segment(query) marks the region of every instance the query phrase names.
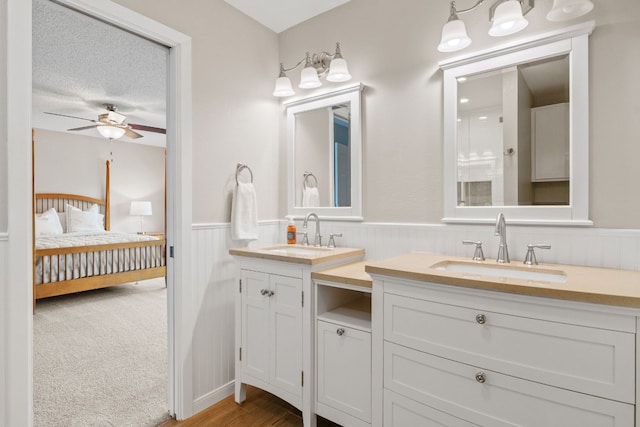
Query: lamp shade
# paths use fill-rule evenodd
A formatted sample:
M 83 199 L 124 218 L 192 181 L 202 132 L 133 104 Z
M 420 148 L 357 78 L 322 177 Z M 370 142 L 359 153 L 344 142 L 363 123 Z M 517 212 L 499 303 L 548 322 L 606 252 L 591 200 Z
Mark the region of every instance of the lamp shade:
M 308 89 L 320 87 L 321 83 L 318 77 L 318 74 L 315 68 L 311 66 L 304 68 L 301 73 L 301 79 L 299 85 L 300 88 Z
M 330 64 L 329 73 L 326 78 L 329 82 L 344 82 L 350 80 L 351 76 L 348 70 L 347 63 L 342 57 L 337 57 L 332 60 Z
M 98 125 L 97 128 L 98 132 L 104 137 L 110 139 L 117 139 L 121 137 L 125 134 L 125 129 L 121 127 L 109 125 Z
M 273 95 L 279 97 L 291 96 L 295 94 L 295 92 L 292 88 L 291 82 L 289 78 L 284 76 L 277 78 Z
M 152 205 L 150 201 L 132 201 L 130 207 L 130 215 L 143 216 L 148 216 L 152 215 Z
M 565 21 L 573 19 L 583 15 L 591 11 L 595 5 L 589 0 L 554 0 L 552 8 L 547 15 L 547 19 L 550 21 Z
M 513 34 L 527 27 L 528 23 L 522 12 L 522 6 L 518 0 L 507 0 L 502 3 L 496 8 L 493 20 L 493 24 L 489 31 L 489 35 L 494 36 L 504 36 Z
M 452 19 L 445 24 L 442 29 L 442 35 L 440 44 L 438 46 L 438 50 L 441 52 L 451 52 L 463 49 L 471 44 L 471 40 L 468 36 L 464 22 L 458 19 Z

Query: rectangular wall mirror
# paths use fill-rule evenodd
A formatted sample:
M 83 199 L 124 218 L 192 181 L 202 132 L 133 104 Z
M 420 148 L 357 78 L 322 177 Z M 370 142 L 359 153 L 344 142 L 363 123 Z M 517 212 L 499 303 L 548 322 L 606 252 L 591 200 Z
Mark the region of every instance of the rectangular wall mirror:
M 588 214 L 588 162 L 589 140 L 588 117 L 588 37 L 594 27 L 592 22 L 535 37 L 504 47 L 440 63 L 444 73 L 444 116 L 445 222 L 492 222 L 500 211 L 513 223 L 590 225 Z
M 360 106 L 360 96 L 363 86 L 357 83 L 327 93 L 285 103 L 287 112 L 288 174 L 288 214 L 299 218 L 310 212 L 314 212 L 327 219 L 353 220 L 362 220 L 361 205 L 361 154 L 362 150 Z

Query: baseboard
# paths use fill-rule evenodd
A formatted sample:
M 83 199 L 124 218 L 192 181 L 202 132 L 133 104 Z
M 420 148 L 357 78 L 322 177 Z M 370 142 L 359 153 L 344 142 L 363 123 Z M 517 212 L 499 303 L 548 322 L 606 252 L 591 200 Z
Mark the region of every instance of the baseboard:
M 234 393 L 234 389 L 235 381 L 230 381 L 230 382 L 210 392 L 209 392 L 195 400 L 193 406 L 194 411 L 194 415 L 210 407 L 231 395 Z

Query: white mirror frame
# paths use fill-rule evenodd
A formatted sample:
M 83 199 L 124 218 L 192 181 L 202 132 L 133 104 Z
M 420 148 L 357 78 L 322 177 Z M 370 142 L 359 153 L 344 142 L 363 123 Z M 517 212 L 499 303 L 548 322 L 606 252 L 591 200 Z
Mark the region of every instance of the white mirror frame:
M 440 68 L 444 70 L 444 157 L 444 217 L 442 221 L 448 223 L 493 223 L 501 211 L 511 224 L 571 225 L 586 226 L 594 224 L 589 219 L 589 116 L 588 39 L 596 24 L 592 21 L 556 31 L 532 37 L 473 54 L 439 62 Z M 457 200 L 457 79 L 461 76 L 466 76 L 532 61 L 564 55 L 569 54 L 570 72 L 570 203 L 564 206 L 457 206 Z
M 361 120 L 361 92 L 365 87 L 360 83 L 355 83 L 324 93 L 290 101 L 283 102 L 286 108 L 287 116 L 287 186 L 288 214 L 300 219 L 312 211 L 323 219 L 336 220 L 362 221 L 362 143 Z M 302 112 L 319 109 L 333 105 L 350 102 L 351 119 L 350 124 L 351 174 L 351 207 L 305 207 L 295 206 L 296 195 L 295 174 L 295 142 L 296 126 L 295 115 Z M 327 150 L 331 149 L 328 141 Z

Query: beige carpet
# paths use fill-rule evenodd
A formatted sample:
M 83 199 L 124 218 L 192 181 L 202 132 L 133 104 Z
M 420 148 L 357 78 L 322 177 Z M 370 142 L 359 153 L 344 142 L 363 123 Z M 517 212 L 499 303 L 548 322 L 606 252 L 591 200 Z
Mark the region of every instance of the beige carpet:
M 163 279 L 154 279 L 100 290 L 41 300 L 37 303 L 34 319 L 34 414 L 36 427 L 130 426 L 135 427 L 154 426 L 168 419 L 166 383 L 167 375 L 167 343 L 166 290 Z

